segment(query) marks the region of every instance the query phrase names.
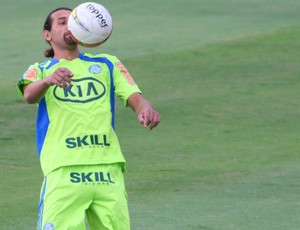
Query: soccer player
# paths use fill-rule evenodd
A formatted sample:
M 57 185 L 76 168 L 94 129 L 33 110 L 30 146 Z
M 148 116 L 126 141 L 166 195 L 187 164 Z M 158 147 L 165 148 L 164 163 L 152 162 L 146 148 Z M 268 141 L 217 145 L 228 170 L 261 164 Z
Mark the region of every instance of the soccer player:
M 38 154 L 44 176 L 44 180 L 41 192 L 39 208 L 38 229 L 67 230 L 65 229 L 80 230 L 85 229 L 87 220 L 90 229 L 99 230 L 103 229 L 118 230 L 125 230 L 130 229 L 130 224 L 127 203 L 127 197 L 124 184 L 123 174 L 125 163 L 114 128 L 114 100 L 115 96 L 119 97 L 125 106 L 130 106 L 135 112 L 140 123 L 151 130 L 159 124 L 160 116 L 143 97 L 140 90 L 124 66 L 117 57 L 105 54 L 95 55 L 80 53 L 77 45 L 68 34 L 67 23 L 71 10 L 67 8 L 58 8 L 51 12 L 46 19 L 42 34 L 45 40 L 50 44 L 51 48 L 45 52 L 45 56 L 50 58 L 44 62 L 31 65 L 18 83 L 19 92 L 29 104 L 38 103 L 36 126 L 36 139 Z

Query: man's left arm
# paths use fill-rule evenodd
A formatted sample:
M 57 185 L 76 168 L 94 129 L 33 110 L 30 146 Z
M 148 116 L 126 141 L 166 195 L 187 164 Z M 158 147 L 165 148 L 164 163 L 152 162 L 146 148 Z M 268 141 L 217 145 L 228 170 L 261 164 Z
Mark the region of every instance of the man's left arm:
M 139 93 L 133 93 L 128 99 L 128 104 L 133 110 L 137 115 L 137 118 L 141 124 L 145 127 L 148 127 L 150 131 L 151 130 L 159 124 L 160 120 L 160 116 L 158 112 L 154 110 L 150 103 Z

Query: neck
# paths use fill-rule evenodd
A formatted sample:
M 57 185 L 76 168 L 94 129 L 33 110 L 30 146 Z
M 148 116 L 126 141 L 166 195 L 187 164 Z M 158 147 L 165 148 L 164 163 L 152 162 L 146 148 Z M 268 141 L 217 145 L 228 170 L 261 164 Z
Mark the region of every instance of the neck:
M 72 49 L 70 50 L 66 49 L 62 50 L 55 50 L 55 51 L 54 54 L 55 52 L 54 58 L 58 60 L 62 59 L 71 60 L 72 60 L 78 57 L 80 53 L 79 49 L 77 47 L 76 49 Z

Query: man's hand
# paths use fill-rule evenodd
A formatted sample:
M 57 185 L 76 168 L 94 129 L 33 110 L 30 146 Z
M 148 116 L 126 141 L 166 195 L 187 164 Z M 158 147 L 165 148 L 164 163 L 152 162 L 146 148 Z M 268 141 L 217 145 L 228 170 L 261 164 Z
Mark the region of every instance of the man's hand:
M 69 84 L 71 84 L 71 78 L 73 77 L 73 73 L 69 70 L 66 68 L 61 67 L 61 68 L 56 69 L 54 73 L 53 73 L 49 76 L 46 78 L 46 82 L 50 85 L 56 85 L 59 87 L 68 87 Z
M 153 110 L 151 106 L 145 106 L 139 113 L 137 117 L 139 121 L 144 127 L 148 127 L 149 129 L 150 130 L 157 126 L 159 124 L 160 120 L 160 116 L 158 112 L 154 110 Z
M 150 131 L 151 130 L 159 124 L 160 120 L 160 116 L 158 112 L 153 109 L 149 102 L 144 99 L 142 95 L 138 93 L 134 93 L 129 97 L 128 102 L 129 106 L 134 110 L 140 123 L 145 127 L 148 127 Z

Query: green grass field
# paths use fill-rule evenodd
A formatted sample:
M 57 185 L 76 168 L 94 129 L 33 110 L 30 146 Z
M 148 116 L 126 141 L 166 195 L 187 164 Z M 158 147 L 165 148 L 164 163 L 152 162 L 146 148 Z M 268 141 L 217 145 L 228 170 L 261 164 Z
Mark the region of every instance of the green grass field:
M 137 1 L 105 1 L 101 1 L 112 13 L 115 23 L 113 35 L 103 47 L 83 51 L 109 53 L 117 55 L 126 65 L 147 98 L 161 114 L 162 121 L 157 129 L 149 132 L 142 128 L 135 118 L 134 113 L 118 104 L 116 115 L 117 132 L 127 161 L 126 181 L 133 230 L 300 230 L 300 132 L 300 94 L 300 19 L 299 15 L 300 3 L 294 0 L 235 0 Z M 25 104 L 17 95 L 15 84 L 29 64 L 43 61 L 42 52 L 47 46 L 41 37 L 42 24 L 49 11 L 63 5 L 62 1 L 18 0 L 14 1 L 2 0 L 0 12 L 1 37 L 0 50 L 1 110 L 0 125 L 1 129 L 0 140 L 1 151 L 0 158 L 0 230 L 35 229 L 40 186 L 43 180 L 35 147 L 35 106 Z M 64 6 L 73 7 L 82 2 L 76 0 Z

